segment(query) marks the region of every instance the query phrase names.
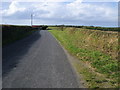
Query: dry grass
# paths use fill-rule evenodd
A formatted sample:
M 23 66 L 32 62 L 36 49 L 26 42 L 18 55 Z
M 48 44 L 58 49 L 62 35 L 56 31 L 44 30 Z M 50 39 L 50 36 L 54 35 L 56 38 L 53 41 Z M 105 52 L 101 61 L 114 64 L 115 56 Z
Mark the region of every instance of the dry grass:
M 53 31 L 50 31 L 61 43 L 71 54 L 75 56 L 86 65 L 89 67 L 85 68 L 87 67 L 82 67 L 80 63 L 78 63 L 74 66 L 77 68 L 78 72 L 83 74 L 84 76 L 84 78 L 87 82 L 90 88 L 91 87 L 99 87 L 103 88 L 114 87 L 118 87 L 118 78 L 120 75 L 120 73 L 118 73 L 118 66 L 119 68 L 118 61 L 118 54 L 119 50 L 118 39 L 118 34 L 117 32 L 107 31 L 92 30 L 79 28 L 74 28 L 68 27 L 63 29 L 63 31 L 58 27 L 59 28 L 55 27 L 54 26 Z M 102 78 L 101 80 L 98 78 L 96 77 L 100 77 Z M 94 77 L 97 79 L 92 79 L 92 77 Z M 105 83 L 107 84 L 104 84 Z
M 103 31 L 95 30 L 97 31 L 93 30 L 83 29 L 71 28 L 67 28 L 67 33 L 71 35 L 72 37 L 73 35 L 75 39 L 73 40 L 75 45 L 78 47 L 88 49 L 97 50 L 102 52 L 106 54 L 109 54 L 112 58 L 117 59 L 118 55 L 118 34 L 117 32 L 107 31 Z

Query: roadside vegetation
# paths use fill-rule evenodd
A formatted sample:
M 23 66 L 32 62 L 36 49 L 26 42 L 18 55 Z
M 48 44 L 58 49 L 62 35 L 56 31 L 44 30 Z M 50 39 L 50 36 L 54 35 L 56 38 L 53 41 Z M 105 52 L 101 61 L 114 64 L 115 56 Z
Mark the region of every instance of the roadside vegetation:
M 48 28 L 53 29 L 49 31 L 60 41 L 60 42 L 68 51 L 69 53 L 79 59 L 79 62 L 74 63 L 74 65 L 80 75 L 82 76 L 85 81 L 84 85 L 90 88 L 118 88 L 119 86 L 120 78 L 119 80 L 120 74 L 120 72 L 118 72 L 119 68 L 118 55 L 119 50 L 120 52 L 120 47 L 118 44 L 118 32 L 112 31 L 113 30 L 108 31 L 100 30 L 94 30 L 86 28 L 68 27 L 50 27 Z
M 120 31 L 120 29 L 116 27 L 104 27 L 92 26 L 78 26 L 66 25 L 56 25 L 52 26 L 52 25 L 48 27 L 62 27 L 60 28 L 65 27 L 66 27 L 79 28 L 92 30 L 96 30 L 107 31 Z
M 31 34 L 36 30 L 34 29 L 30 26 L 23 26 L 9 25 L 2 25 L 2 45 L 4 46 L 16 41 L 17 40 L 19 40 Z

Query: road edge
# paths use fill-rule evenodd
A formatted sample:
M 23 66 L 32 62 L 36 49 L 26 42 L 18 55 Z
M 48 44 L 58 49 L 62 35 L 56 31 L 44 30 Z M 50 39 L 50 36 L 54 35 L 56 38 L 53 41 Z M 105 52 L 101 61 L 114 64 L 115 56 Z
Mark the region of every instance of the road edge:
M 82 76 L 80 76 L 77 70 L 74 65 L 75 61 L 78 61 L 78 59 L 71 55 L 70 54 L 64 47 L 60 42 L 60 41 L 55 38 L 55 36 L 48 31 L 55 39 L 59 44 L 65 53 L 67 57 L 68 61 L 70 64 L 73 72 L 76 77 L 78 85 L 79 85 L 79 88 L 86 88 L 84 84 L 83 85 L 84 81 L 80 78 L 82 78 Z

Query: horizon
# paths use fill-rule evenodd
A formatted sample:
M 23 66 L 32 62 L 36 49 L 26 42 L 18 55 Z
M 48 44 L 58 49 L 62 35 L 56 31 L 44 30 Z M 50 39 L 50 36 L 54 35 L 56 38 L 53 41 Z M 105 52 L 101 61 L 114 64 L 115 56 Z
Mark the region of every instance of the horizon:
M 69 24 L 71 25 L 63 24 L 53 24 L 55 25 L 51 24 L 53 25 L 47 24 L 35 24 L 36 27 L 37 25 L 40 26 L 62 26 L 60 25 L 69 26 L 85 26 L 85 25 L 75 25 Z M 1 26 L 4 25 L 10 25 L 13 26 L 11 25 L 16 26 L 31 26 L 31 25 L 26 25 L 14 24 L 0 24 Z M 98 27 L 111 28 L 119 28 L 116 26 L 117 27 L 113 26 L 109 27 L 110 26 L 95 26 L 91 25 L 94 27 Z M 92 26 L 87 26 L 87 24 L 86 27 L 90 27 Z M 35 25 L 32 25 L 32 27 L 33 26 Z

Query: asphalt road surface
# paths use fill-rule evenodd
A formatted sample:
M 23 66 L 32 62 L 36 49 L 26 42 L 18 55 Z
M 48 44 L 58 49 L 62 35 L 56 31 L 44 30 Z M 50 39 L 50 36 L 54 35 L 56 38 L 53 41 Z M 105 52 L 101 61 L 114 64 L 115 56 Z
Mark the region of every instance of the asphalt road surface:
M 3 88 L 78 88 L 79 86 L 76 76 L 71 66 L 63 49 L 62 48 L 53 36 L 47 31 L 38 31 L 33 34 L 29 36 L 10 45 L 3 48 L 3 57 L 2 55 L 3 61 L 2 71 L 3 73 L 3 85 L 2 83 Z

